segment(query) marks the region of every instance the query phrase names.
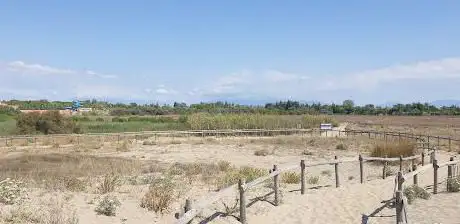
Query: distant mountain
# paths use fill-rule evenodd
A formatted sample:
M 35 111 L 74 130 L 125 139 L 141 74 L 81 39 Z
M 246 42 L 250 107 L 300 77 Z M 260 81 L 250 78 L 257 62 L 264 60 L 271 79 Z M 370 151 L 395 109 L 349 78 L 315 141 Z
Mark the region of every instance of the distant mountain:
M 454 105 L 456 106 L 460 106 L 460 100 L 438 100 L 431 102 L 432 105 L 440 107 L 441 106 L 450 106 Z

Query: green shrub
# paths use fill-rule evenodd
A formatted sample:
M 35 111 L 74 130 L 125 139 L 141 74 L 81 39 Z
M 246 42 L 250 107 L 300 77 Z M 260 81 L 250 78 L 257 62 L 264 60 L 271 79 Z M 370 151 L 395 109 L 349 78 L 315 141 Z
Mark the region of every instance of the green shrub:
M 342 143 L 341 143 L 337 145 L 336 144 L 336 149 L 339 150 L 347 150 L 348 148 L 348 146 Z
M 416 185 L 411 185 L 411 186 L 404 188 L 403 194 L 405 195 L 407 199 L 409 204 L 412 204 L 415 199 L 419 198 L 427 200 L 430 199 L 431 195 L 430 193 L 423 188 Z
M 13 204 L 21 202 L 26 196 L 26 193 L 23 182 L 8 178 L 5 179 L 1 181 L 0 182 L 0 203 L 7 204 Z
M 308 184 L 315 185 L 319 183 L 319 176 L 312 176 L 308 178 L 307 182 Z
M 117 197 L 109 195 L 106 195 L 99 203 L 95 210 L 99 215 L 114 216 L 116 215 L 116 210 L 121 204 Z
M 58 111 L 49 111 L 40 114 L 36 112 L 28 113 L 22 113 L 18 115 L 16 124 L 19 134 L 33 134 L 39 132 L 46 134 L 61 134 L 80 133 L 80 128 L 72 118 L 61 115 Z
M 100 117 L 97 117 L 96 120 L 98 122 L 104 122 L 105 121 L 104 118 Z
M 449 192 L 459 192 L 460 190 L 460 177 L 455 177 L 457 178 L 451 178 L 447 180 L 447 188 Z
M 254 155 L 259 156 L 266 156 L 270 154 L 270 152 L 266 149 L 259 149 L 261 150 L 256 150 L 254 153 Z

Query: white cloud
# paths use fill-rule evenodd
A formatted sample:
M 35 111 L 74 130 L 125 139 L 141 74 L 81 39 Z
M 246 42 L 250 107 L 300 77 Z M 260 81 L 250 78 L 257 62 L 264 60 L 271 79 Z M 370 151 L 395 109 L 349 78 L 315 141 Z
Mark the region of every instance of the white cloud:
M 99 73 L 95 72 L 96 71 L 87 70 L 85 73 L 88 75 L 100 78 L 107 79 L 111 79 L 119 77 L 115 75 L 111 75 Z
M 76 71 L 68 69 L 62 69 L 56 68 L 49 66 L 37 64 L 28 64 L 22 61 L 14 61 L 7 64 L 7 67 L 10 71 L 24 73 L 47 74 L 73 74 L 77 73 Z
M 38 64 L 30 64 L 23 61 L 13 61 L 6 64 L 6 70 L 11 72 L 27 74 L 34 75 L 83 75 L 81 74 L 87 75 L 91 77 L 96 77 L 104 79 L 110 79 L 117 78 L 117 75 L 112 75 L 100 73 L 91 70 L 81 71 L 69 69 L 58 68 L 46 65 Z
M 162 84 L 161 84 L 159 85 L 158 85 L 156 90 L 154 91 L 158 94 L 163 95 L 177 95 L 179 92 L 171 88 L 169 88 Z
M 377 86 L 387 83 L 397 81 L 422 80 L 439 80 L 456 78 L 460 78 L 460 58 L 444 58 L 446 59 L 424 61 L 402 65 L 396 65 L 383 68 L 364 71 L 348 74 L 341 76 L 332 76 L 321 79 L 320 80 L 327 85 L 322 85 L 317 88 L 320 90 L 351 89 L 371 90 Z
M 156 93 L 161 94 L 168 94 L 169 92 L 169 91 L 163 88 L 158 88 L 160 89 L 156 89 Z

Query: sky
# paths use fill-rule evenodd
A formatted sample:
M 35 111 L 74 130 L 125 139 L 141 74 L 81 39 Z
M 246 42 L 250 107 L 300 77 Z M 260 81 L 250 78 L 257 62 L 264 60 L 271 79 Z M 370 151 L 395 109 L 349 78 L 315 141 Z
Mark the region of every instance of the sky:
M 176 101 L 191 103 L 206 101 L 224 100 L 240 102 L 261 102 L 287 99 L 339 103 L 348 98 L 358 104 L 396 102 L 428 102 L 444 99 L 460 99 L 460 26 L 460 1 L 404 0 L 356 0 L 342 1 L 318 0 L 314 1 L 298 0 L 243 0 L 221 1 L 203 0 L 185 1 L 173 0 L 91 1 L 87 0 L 69 1 L 44 0 L 40 1 L 6 0 L 0 2 L 0 99 L 47 99 L 51 100 L 98 99 L 116 101 L 155 102 L 170 103 Z

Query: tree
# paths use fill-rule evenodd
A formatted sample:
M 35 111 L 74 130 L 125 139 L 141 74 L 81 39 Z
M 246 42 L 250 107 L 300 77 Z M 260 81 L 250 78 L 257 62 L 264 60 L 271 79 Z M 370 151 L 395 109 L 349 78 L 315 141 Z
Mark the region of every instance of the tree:
M 342 104 L 342 106 L 343 106 L 346 113 L 348 114 L 353 113 L 354 109 L 354 105 L 355 106 L 353 101 L 348 99 L 349 100 L 344 100 Z

